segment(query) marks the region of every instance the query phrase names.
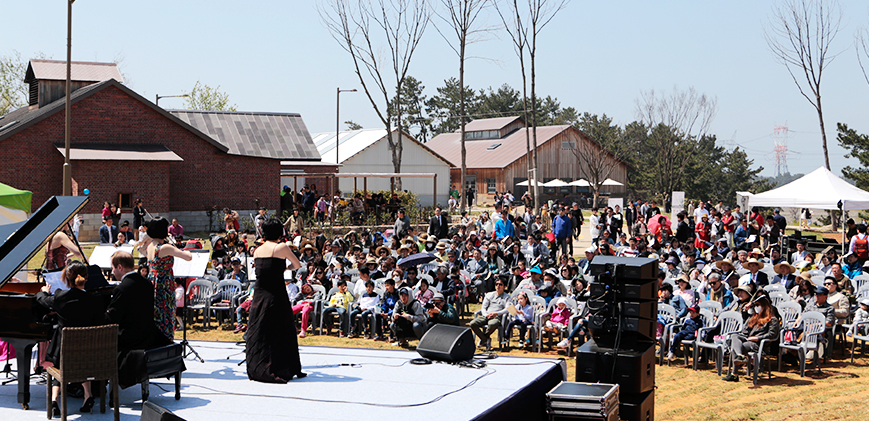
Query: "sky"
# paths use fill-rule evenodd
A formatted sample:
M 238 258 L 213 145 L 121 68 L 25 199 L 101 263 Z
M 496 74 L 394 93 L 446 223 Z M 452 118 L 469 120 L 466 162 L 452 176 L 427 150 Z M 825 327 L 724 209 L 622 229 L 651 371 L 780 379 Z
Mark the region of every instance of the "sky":
M 732 0 L 725 2 L 673 1 L 573 1 L 538 35 L 537 88 L 540 95 L 557 97 L 563 107 L 572 106 L 580 112 L 609 115 L 620 125 L 636 120 L 636 100 L 644 90 L 669 91 L 691 87 L 718 100 L 718 111 L 710 129 L 726 148 L 742 147 L 763 170 L 762 175 L 774 175 L 773 130 L 778 125 L 788 126 L 788 167 L 791 173 L 806 173 L 824 165 L 817 111 L 803 98 L 784 66 L 775 60 L 764 39 L 764 28 L 769 26 L 773 2 Z M 133 2 L 101 0 L 78 0 L 73 4 L 73 61 L 119 61 L 128 86 L 148 99 L 188 92 L 197 81 L 224 91 L 240 111 L 300 112 L 311 133 L 336 130 L 336 88 L 361 90 L 341 95 L 340 121 L 352 120 L 369 129 L 382 126 L 356 77 L 349 54 L 342 50 L 321 20 L 316 1 L 289 0 L 207 1 L 198 0 Z M 844 122 L 861 133 L 869 133 L 865 111 L 869 87 L 858 64 L 853 35 L 862 27 L 869 27 L 869 5 L 864 1 L 841 1 L 844 18 L 832 49 L 839 54 L 824 72 L 821 95 L 832 169 L 837 175 L 845 165 L 858 166 L 857 160 L 846 158 L 836 139 L 836 122 Z M 64 0 L 5 1 L 0 10 L 6 18 L 0 28 L 0 55 L 18 51 L 26 58 L 42 54 L 61 61 L 66 59 L 66 9 Z M 481 17 L 481 25 L 495 28 L 486 38 L 469 46 L 468 56 L 478 57 L 466 63 L 466 84 L 477 89 L 508 84 L 519 90 L 522 82 L 518 59 L 506 34 L 497 28 L 500 21 L 493 9 Z M 458 58 L 434 27 L 445 23 L 434 17 L 412 61 L 409 74 L 422 81 L 430 98 L 445 79 L 458 76 Z M 164 108 L 183 108 L 183 98 L 160 99 Z

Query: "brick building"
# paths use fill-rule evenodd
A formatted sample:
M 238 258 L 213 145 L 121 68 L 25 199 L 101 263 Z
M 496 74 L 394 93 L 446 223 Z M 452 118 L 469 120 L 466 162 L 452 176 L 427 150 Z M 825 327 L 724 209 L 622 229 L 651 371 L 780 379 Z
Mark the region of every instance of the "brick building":
M 293 137 L 268 136 L 246 149 L 230 141 L 213 137 L 152 103 L 122 84 L 117 69 L 104 63 L 73 63 L 72 75 L 74 91 L 71 95 L 71 151 L 73 195 L 82 195 L 87 188 L 91 199 L 83 213 L 82 241 L 94 241 L 100 221 L 99 215 L 104 201 L 118 203 L 122 209 L 122 220 L 132 220 L 130 209 L 133 199 L 142 198 L 153 216 L 177 217 L 188 232 L 208 229 L 209 223 L 205 211 L 215 206 L 236 209 L 246 216 L 258 204 L 274 210 L 279 207 L 281 163 L 299 162 L 302 168 L 310 167 L 321 159 L 304 125 L 293 127 Z M 51 196 L 62 194 L 62 168 L 64 160 L 64 92 L 57 86 L 64 83 L 65 73 L 57 71 L 57 61 L 31 60 L 26 80 L 31 86 L 30 104 L 0 118 L 0 147 L 6 153 L 7 163 L 0 168 L 0 182 L 33 192 L 33 202 L 37 207 Z M 299 145 L 280 146 L 289 140 Z M 263 127 L 262 132 L 272 132 L 271 128 Z

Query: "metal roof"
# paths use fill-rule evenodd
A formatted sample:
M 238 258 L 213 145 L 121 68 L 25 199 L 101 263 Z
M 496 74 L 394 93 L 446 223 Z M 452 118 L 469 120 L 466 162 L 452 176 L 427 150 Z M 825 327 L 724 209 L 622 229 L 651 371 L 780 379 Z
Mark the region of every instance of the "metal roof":
M 123 82 L 123 78 L 115 63 L 89 62 L 71 62 L 71 81 L 100 82 L 111 79 Z M 56 60 L 31 59 L 29 63 L 24 82 L 28 83 L 34 80 L 66 80 L 66 61 Z
M 183 161 L 183 159 L 165 146 L 160 144 L 141 145 L 125 144 L 91 144 L 73 143 L 70 148 L 70 160 L 110 160 L 115 161 L 119 160 L 126 161 Z M 65 145 L 55 144 L 56 149 L 63 155 L 65 154 Z
M 204 133 L 149 101 L 115 79 L 111 79 L 86 86 L 71 93 L 71 104 L 75 105 L 80 101 L 110 86 L 114 86 L 134 99 L 139 101 L 161 115 L 186 129 L 223 152 L 227 152 L 227 147 Z M 0 117 L 0 142 L 52 115 L 65 109 L 65 101 L 62 97 L 51 103 L 37 108 L 25 106 Z M 9 121 L 15 122 L 13 124 L 5 123 Z
M 504 117 L 483 119 L 478 119 L 468 122 L 465 126 L 465 131 L 476 131 L 499 130 L 508 125 L 521 118 L 518 116 L 512 116 L 508 117 Z M 460 131 L 460 127 L 457 131 L 456 132 Z
M 502 138 L 494 139 L 472 140 L 466 141 L 466 167 L 471 168 L 504 168 L 518 159 L 526 155 L 526 141 L 525 132 L 531 128 L 521 128 Z M 435 137 L 425 144 L 430 148 L 450 162 L 456 167 L 461 164 L 461 150 L 460 133 L 444 133 Z M 570 125 L 559 125 L 555 126 L 537 126 L 537 141 L 538 147 L 571 127 Z M 500 144 L 500 146 L 490 149 L 494 144 Z
M 361 130 L 343 131 L 339 132 L 339 147 L 340 163 L 342 164 L 365 149 L 386 137 L 386 129 L 359 129 Z M 336 163 L 335 144 L 336 132 L 326 132 L 312 135 L 313 140 L 322 158 L 322 162 Z M 436 157 L 451 166 L 454 166 L 449 160 L 430 148 L 425 144 L 419 142 L 405 132 L 404 139 L 409 140 Z M 384 161 L 391 162 L 391 157 L 384 157 Z
M 228 148 L 230 154 L 290 160 L 317 161 L 321 158 L 300 115 L 293 113 L 236 112 L 183 110 L 166 110 L 171 114 L 204 133 Z

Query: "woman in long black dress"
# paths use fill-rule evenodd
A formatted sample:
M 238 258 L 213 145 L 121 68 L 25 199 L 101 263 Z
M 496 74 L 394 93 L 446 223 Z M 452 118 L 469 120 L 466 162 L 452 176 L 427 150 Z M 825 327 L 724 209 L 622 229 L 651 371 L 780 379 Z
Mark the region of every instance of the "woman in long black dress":
M 302 373 L 292 307 L 284 284 L 284 272 L 286 268 L 286 259 L 290 260 L 293 269 L 298 269 L 301 264 L 286 244 L 278 242 L 282 234 L 282 223 L 276 219 L 270 219 L 264 223 L 262 227 L 265 243 L 257 248 L 254 254 L 257 279 L 250 310 L 248 331 L 246 337 L 246 352 L 248 376 L 252 380 L 271 383 L 285 383 L 294 377 L 303 378 L 306 374 Z

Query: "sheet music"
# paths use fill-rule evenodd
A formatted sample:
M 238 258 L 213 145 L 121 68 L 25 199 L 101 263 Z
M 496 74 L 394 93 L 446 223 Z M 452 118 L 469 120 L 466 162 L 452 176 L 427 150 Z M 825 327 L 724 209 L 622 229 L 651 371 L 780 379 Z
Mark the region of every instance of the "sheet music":
M 133 254 L 133 245 L 126 245 L 126 244 L 120 247 L 116 247 L 112 245 L 96 245 L 88 259 L 90 264 L 96 265 L 105 270 L 111 269 L 111 256 L 117 251 L 124 251 Z
M 188 249 L 187 251 L 191 253 L 193 258 L 188 262 L 175 256 L 174 260 L 173 273 L 174 277 L 203 277 L 209 261 L 210 253 L 208 250 L 202 250 Z

